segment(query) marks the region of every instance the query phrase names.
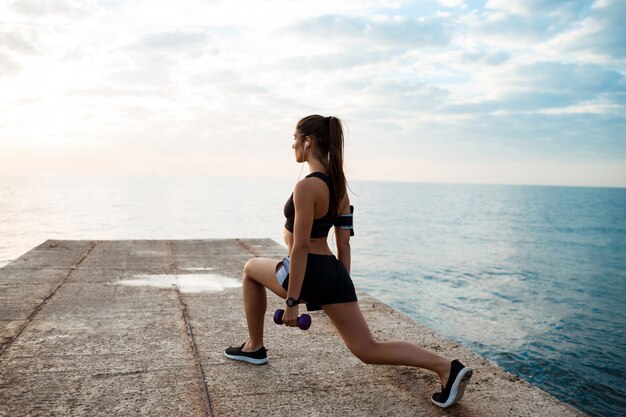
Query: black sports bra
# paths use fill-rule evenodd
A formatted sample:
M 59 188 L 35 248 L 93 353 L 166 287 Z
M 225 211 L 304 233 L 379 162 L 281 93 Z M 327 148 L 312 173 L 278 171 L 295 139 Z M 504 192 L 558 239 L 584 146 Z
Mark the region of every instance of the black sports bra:
M 320 172 L 314 172 L 306 176 L 306 178 L 316 177 L 322 179 L 327 185 L 329 189 L 329 205 L 327 213 L 322 217 L 318 219 L 314 219 L 311 230 L 310 238 L 318 238 L 327 237 L 330 229 L 334 223 L 332 218 L 331 220 L 331 210 L 333 202 L 333 195 L 332 191 L 333 185 L 328 176 Z M 295 216 L 295 208 L 293 198 L 293 192 L 285 204 L 284 209 L 284 214 L 286 218 L 285 227 L 289 232 L 293 233 Z

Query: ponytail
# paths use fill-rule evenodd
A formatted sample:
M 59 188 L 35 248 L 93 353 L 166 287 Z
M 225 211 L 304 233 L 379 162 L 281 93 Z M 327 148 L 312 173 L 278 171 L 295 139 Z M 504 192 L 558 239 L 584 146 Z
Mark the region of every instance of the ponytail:
M 325 117 L 318 115 L 310 115 L 298 121 L 297 128 L 303 136 L 312 136 L 316 138 L 319 151 L 323 153 L 320 158 L 326 165 L 328 169 L 330 179 L 333 185 L 332 190 L 334 202 L 331 213 L 332 218 L 339 216 L 340 205 L 346 193 L 347 183 L 343 169 L 344 138 L 341 120 L 333 116 Z
M 346 180 L 343 168 L 343 159 L 344 147 L 343 132 L 340 120 L 330 115 L 329 120 L 329 145 L 328 166 L 330 178 L 333 184 L 333 188 L 335 205 L 332 218 L 339 216 L 340 205 L 346 193 Z

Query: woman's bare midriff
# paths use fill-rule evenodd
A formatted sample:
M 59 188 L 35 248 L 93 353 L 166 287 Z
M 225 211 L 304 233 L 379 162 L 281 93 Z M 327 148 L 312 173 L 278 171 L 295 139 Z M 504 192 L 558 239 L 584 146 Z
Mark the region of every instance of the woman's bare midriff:
M 323 237 L 325 238 L 310 239 L 308 253 L 314 254 L 327 255 L 332 255 L 332 252 L 329 247 L 327 241 L 327 237 Z M 284 229 L 284 239 L 288 249 L 289 256 L 291 256 L 291 253 L 293 245 L 293 234 L 286 229 Z

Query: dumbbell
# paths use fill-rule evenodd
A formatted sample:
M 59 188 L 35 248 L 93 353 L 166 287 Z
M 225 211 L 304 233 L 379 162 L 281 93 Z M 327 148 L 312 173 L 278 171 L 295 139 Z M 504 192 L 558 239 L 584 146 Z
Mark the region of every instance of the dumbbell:
M 310 315 L 306 314 L 301 314 L 297 319 L 297 326 L 302 330 L 307 330 L 311 325 L 312 321 Z M 277 309 L 274 314 L 273 319 L 276 324 L 280 325 L 284 324 L 282 318 L 284 313 L 284 309 Z

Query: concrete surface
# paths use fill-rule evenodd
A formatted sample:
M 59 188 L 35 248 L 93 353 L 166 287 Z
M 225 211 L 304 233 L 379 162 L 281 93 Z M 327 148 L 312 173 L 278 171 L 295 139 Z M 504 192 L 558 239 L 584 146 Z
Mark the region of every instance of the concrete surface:
M 323 312 L 313 312 L 313 327 L 306 332 L 272 324 L 271 313 L 284 302 L 270 294 L 266 319 L 266 342 L 270 364 L 258 366 L 228 360 L 222 355 L 224 347 L 241 344 L 247 339 L 240 287 L 211 292 L 198 290 L 220 288 L 220 276 L 239 280 L 244 263 L 253 255 L 281 259 L 285 249 L 269 239 L 227 240 L 137 241 L 47 241 L 0 270 L 0 416 L 63 415 L 273 416 L 330 415 L 389 416 L 576 416 L 584 414 L 501 369 L 467 349 L 449 341 L 366 294 L 360 292 L 360 305 L 375 336 L 381 340 L 404 339 L 451 358 L 458 358 L 475 370 L 463 401 L 444 411 L 430 403 L 430 395 L 439 388 L 435 373 L 408 367 L 365 365 L 351 355 Z M 121 283 L 139 280 L 152 281 L 156 275 L 164 288 L 143 285 L 129 286 Z M 178 284 L 186 282 L 199 282 L 195 288 Z

